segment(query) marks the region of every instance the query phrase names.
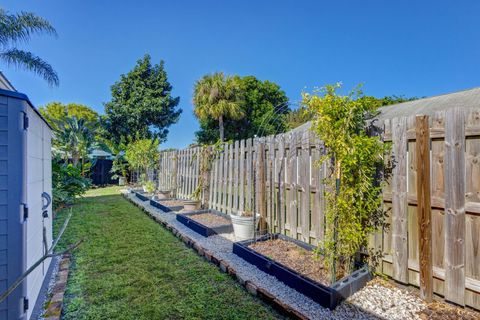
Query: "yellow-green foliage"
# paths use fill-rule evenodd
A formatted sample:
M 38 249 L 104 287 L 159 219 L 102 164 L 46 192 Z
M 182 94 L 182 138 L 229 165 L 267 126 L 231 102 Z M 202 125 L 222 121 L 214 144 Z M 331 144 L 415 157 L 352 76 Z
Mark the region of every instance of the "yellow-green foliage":
M 148 169 L 154 166 L 158 158 L 159 154 L 159 141 L 156 139 L 153 140 L 149 139 L 140 139 L 129 143 L 126 148 L 125 157 L 132 169 L 143 169 L 146 174 Z
M 382 208 L 382 201 L 380 195 L 382 186 L 380 182 L 382 178 L 381 170 L 384 163 L 384 156 L 388 150 L 388 146 L 382 143 L 378 136 L 367 134 L 367 120 L 377 113 L 378 102 L 362 95 L 360 90 L 356 89 L 344 96 L 336 94 L 341 85 L 337 84 L 327 86 L 312 94 L 303 94 L 303 101 L 314 114 L 313 129 L 325 144 L 326 154 L 322 161 L 331 161 L 332 169 L 325 181 L 326 185 L 326 233 L 323 245 L 327 263 L 331 267 L 342 263 L 344 269 L 349 271 L 353 264 L 354 255 L 367 244 L 368 236 L 378 228 L 385 225 L 385 215 Z

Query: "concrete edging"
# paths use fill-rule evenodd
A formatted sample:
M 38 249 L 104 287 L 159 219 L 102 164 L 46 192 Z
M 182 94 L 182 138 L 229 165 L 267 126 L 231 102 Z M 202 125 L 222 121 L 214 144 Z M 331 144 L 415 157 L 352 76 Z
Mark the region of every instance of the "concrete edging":
M 63 308 L 64 296 L 68 279 L 70 263 L 71 263 L 71 254 L 64 254 L 61 259 L 59 263 L 59 267 L 58 271 L 56 275 L 56 280 L 52 290 L 51 297 L 46 304 L 47 306 L 43 315 L 44 320 L 60 320 Z

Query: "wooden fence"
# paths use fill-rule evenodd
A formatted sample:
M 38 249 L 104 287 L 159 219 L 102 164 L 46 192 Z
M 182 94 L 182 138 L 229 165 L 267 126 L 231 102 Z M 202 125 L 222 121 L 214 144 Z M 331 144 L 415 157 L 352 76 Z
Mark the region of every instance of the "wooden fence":
M 324 150 L 321 142 L 310 130 L 290 132 L 274 136 L 236 141 L 231 144 L 226 143 L 214 159 L 210 169 L 203 178 L 202 199 L 206 206 L 227 213 L 249 210 L 262 214 L 262 229 L 283 233 L 316 245 L 324 238 L 324 196 L 325 188 L 322 182 L 330 170 L 326 163 L 318 164 Z M 457 109 L 438 113 L 430 118 L 429 129 L 431 208 L 433 283 L 433 291 L 450 301 L 480 309 L 480 110 L 462 111 Z M 385 274 L 402 283 L 420 286 L 419 274 L 420 266 L 424 266 L 419 260 L 419 229 L 417 215 L 417 171 L 415 121 L 415 116 L 384 120 L 378 124 L 384 128 L 383 139 L 392 143 L 392 153 L 395 163 L 393 175 L 383 194 L 385 206 L 389 210 L 390 228 L 372 236 L 371 244 L 385 253 L 381 269 Z M 189 198 L 199 186 L 201 177 L 199 160 L 204 149 L 197 147 L 183 150 L 163 152 L 160 157 L 159 188 L 175 190 L 179 198 Z

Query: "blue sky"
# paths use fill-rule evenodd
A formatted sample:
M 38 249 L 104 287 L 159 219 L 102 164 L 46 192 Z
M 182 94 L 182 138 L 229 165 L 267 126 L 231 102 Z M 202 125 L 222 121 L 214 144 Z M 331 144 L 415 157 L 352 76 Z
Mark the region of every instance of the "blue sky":
M 37 106 L 53 101 L 84 103 L 103 113 L 103 103 L 110 99 L 110 86 L 119 79 L 120 74 L 128 72 L 145 53 L 151 54 L 153 61 L 164 60 L 175 94 L 181 97 L 180 106 L 184 111 L 179 122 L 172 126 L 167 141 L 162 147 L 184 147 L 194 140 L 194 131 L 198 129 L 191 102 L 194 81 L 206 73 L 221 71 L 232 74 L 251 75 L 278 83 L 293 102 L 298 100 L 302 90 L 310 91 L 316 86 L 342 81 L 347 89 L 362 82 L 366 94 L 378 96 L 390 95 L 429 96 L 480 86 L 480 1 L 269 1 L 240 0 L 236 1 L 133 1 L 14 0 L 1 2 L 7 11 L 32 11 L 48 19 L 57 29 L 59 38 L 35 37 L 26 47 L 48 61 L 56 68 L 60 78 L 60 88 L 51 88 L 41 79 L 28 72 L 0 66 L 19 91 L 25 92 Z

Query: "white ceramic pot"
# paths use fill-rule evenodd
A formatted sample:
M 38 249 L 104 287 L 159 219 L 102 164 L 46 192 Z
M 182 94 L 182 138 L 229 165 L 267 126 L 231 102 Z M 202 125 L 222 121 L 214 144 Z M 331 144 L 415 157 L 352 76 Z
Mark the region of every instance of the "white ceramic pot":
M 256 214 L 256 224 L 254 227 L 254 216 L 246 217 L 232 214 L 230 217 L 232 222 L 235 236 L 236 240 L 239 241 L 248 240 L 253 238 L 256 227 L 258 224 L 260 216 L 259 214 Z
M 183 200 L 184 210 L 185 211 L 195 211 L 200 209 L 200 206 L 201 204 L 199 200 L 185 200 L 184 202 Z
M 118 185 L 120 186 L 124 186 L 126 183 L 126 179 L 123 177 L 119 177 L 118 181 Z

